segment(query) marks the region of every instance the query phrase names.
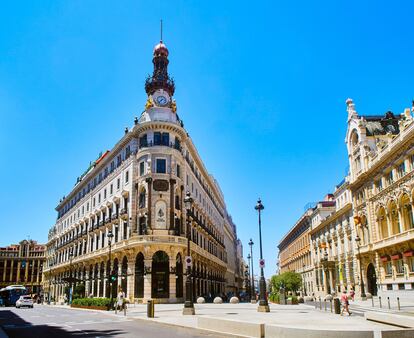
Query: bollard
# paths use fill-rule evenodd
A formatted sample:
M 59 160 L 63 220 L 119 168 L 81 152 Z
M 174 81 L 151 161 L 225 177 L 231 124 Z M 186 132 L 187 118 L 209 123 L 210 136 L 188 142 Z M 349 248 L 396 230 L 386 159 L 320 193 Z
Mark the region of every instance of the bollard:
M 374 307 L 374 297 L 371 298 L 372 302 L 372 307 Z
M 397 303 L 399 312 L 400 310 L 400 300 L 398 296 L 397 298 Z
M 148 300 L 147 303 L 147 317 L 150 318 L 154 318 L 154 301 L 152 300 Z
M 332 301 L 331 299 L 330 301 L 330 312 L 332 313 L 333 312 Z
M 334 298 L 334 306 L 335 314 L 339 314 L 341 313 L 340 304 L 340 299 L 338 298 Z
M 379 303 L 381 309 L 382 307 L 381 296 L 379 296 Z
M 319 297 L 319 301 L 320 305 L 319 303 L 320 307 L 320 310 L 322 310 L 322 306 L 321 297 Z
M 388 309 L 390 309 L 390 301 L 389 297 L 387 297 L 388 305 Z
M 325 301 L 324 299 L 324 311 L 328 310 L 327 309 L 326 299 Z

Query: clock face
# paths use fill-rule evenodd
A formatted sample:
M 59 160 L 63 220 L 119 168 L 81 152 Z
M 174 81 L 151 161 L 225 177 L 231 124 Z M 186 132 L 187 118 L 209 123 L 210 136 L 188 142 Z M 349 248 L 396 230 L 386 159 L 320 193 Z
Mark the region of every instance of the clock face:
M 160 95 L 156 97 L 156 100 L 157 104 L 163 106 L 167 104 L 168 100 L 166 97 L 167 96 L 161 95 Z

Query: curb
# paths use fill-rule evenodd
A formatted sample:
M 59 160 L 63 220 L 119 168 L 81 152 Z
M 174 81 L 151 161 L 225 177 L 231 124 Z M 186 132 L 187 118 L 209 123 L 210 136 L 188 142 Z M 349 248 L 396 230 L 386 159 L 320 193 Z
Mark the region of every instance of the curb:
M 201 331 L 207 333 L 217 333 L 231 337 L 238 338 L 250 338 L 250 336 L 243 336 L 232 334 L 225 332 L 218 331 L 195 327 L 182 325 L 183 324 L 167 323 L 163 322 L 152 319 L 142 318 L 137 318 L 131 317 L 129 318 L 134 320 L 141 321 L 146 321 L 155 323 L 167 326 L 173 327 L 177 327 L 187 329 L 191 329 Z

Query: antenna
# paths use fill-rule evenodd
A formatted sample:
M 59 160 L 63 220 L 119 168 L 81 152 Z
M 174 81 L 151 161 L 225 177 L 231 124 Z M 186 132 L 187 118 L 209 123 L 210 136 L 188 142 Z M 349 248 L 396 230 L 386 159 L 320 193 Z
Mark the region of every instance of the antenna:
M 160 42 L 162 42 L 162 36 L 163 32 L 162 19 L 160 21 Z

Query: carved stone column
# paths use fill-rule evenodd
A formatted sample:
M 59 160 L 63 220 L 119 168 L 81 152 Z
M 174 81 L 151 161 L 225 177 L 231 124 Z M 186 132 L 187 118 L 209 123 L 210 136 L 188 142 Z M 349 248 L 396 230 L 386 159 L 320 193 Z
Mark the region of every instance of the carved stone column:
M 174 196 L 174 186 L 176 182 L 176 180 L 174 179 L 170 179 L 170 227 L 169 225 L 170 234 L 174 234 L 173 233 L 175 227 L 174 220 L 175 220 L 174 215 L 175 206 Z
M 170 257 L 169 262 L 169 272 L 170 270 L 169 279 L 169 298 L 171 302 L 175 302 L 177 301 L 176 294 L 176 260 L 175 255 L 174 253 L 173 257 Z
M 152 262 L 152 258 L 150 259 L 144 259 L 144 296 L 143 300 L 144 304 L 148 299 L 151 299 L 152 280 L 151 275 Z
M 135 259 L 132 257 L 128 257 L 128 267 L 127 272 L 128 270 L 127 283 L 127 296 L 130 301 L 130 302 L 134 302 L 134 296 L 135 290 L 134 292 L 135 280 Z
M 147 230 L 152 229 L 152 178 L 150 177 L 149 176 L 146 180 L 148 187 L 148 212 L 147 225 Z

